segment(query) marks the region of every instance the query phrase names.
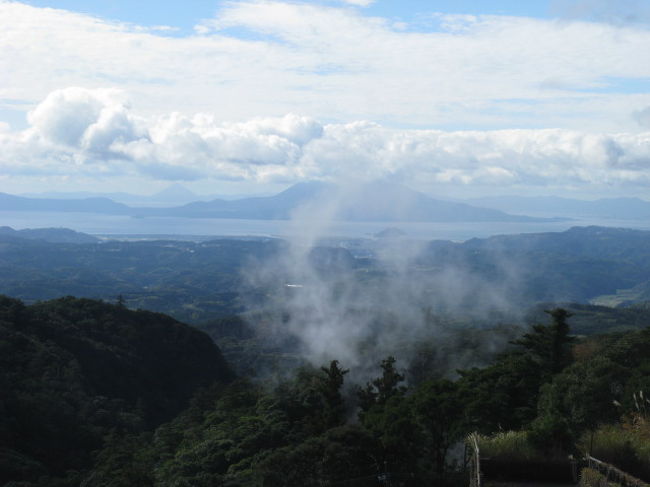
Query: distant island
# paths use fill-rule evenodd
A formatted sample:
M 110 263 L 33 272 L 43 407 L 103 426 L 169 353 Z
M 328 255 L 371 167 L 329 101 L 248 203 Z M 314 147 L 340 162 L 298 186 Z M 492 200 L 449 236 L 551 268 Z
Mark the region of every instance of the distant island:
M 0 236 L 34 240 L 40 240 L 52 243 L 96 243 L 101 240 L 89 234 L 79 232 L 66 228 L 50 228 L 28 229 L 16 230 L 8 226 L 2 226 L 0 229 Z
M 431 222 L 534 222 L 555 221 L 551 219 L 510 214 L 500 210 L 435 199 L 401 185 L 388 182 L 377 182 L 360 185 L 351 190 L 333 184 L 318 182 L 308 182 L 294 185 L 282 192 L 272 196 L 244 198 L 235 200 L 215 199 L 211 201 L 197 201 L 179 206 L 165 207 L 132 207 L 104 197 L 88 197 L 76 199 L 22 197 L 0 193 L 0 211 L 76 212 L 131 216 L 136 218 L 147 217 L 214 218 L 273 220 L 289 220 L 299 211 L 313 211 L 315 219 L 319 219 L 319 208 L 334 208 L 333 218 L 342 221 L 388 221 Z

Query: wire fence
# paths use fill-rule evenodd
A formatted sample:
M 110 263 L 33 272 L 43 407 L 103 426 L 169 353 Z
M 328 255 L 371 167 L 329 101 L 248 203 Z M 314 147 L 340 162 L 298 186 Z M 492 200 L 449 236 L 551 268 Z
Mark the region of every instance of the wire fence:
M 606 462 L 604 462 L 595 458 L 590 455 L 585 455 L 585 466 L 599 472 L 605 476 L 607 483 L 612 482 L 620 485 L 624 487 L 648 487 L 649 484 L 629 474 Z
M 613 465 L 595 458 L 586 453 L 581 461 L 571 460 L 574 483 L 578 481 L 578 467 L 584 468 L 585 467 L 598 471 L 605 477 L 607 483 L 617 484 L 623 487 L 650 487 L 649 484 L 621 470 Z M 468 435 L 465 442 L 468 461 L 469 487 L 482 487 L 483 481 L 483 474 L 481 468 L 481 458 L 479 444 L 479 438 L 477 433 L 473 433 Z M 534 483 L 540 479 L 530 478 L 527 482 Z

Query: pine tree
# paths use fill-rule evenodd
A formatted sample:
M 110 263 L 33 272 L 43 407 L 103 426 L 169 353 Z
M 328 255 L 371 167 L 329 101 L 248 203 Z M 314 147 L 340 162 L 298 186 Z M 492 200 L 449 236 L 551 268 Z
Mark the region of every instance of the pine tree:
M 573 315 L 562 307 L 544 311 L 551 316 L 552 321 L 550 325 L 534 324 L 532 332 L 524 334 L 522 338 L 511 342 L 522 347 L 531 354 L 533 359 L 541 366 L 543 373 L 547 378 L 560 372 L 572 362 L 571 345 L 576 339 L 568 334 L 570 330 L 567 319 Z
M 331 360 L 329 367 L 321 367 L 321 370 L 324 374 L 321 379 L 320 389 L 324 398 L 325 406 L 324 414 L 327 427 L 330 428 L 344 423 L 344 418 L 345 406 L 341 391 L 344 381 L 344 376 L 350 371 L 347 369 L 342 369 L 337 360 Z

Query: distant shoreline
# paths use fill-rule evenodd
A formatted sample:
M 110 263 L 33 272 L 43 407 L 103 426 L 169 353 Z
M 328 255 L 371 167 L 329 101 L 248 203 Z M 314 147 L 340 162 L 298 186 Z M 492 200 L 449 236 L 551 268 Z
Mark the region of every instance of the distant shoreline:
M 650 220 L 611 220 L 599 219 L 540 222 L 466 222 L 456 223 L 442 222 L 331 222 L 316 230 L 309 231 L 296 222 L 284 220 L 212 219 L 208 218 L 194 219 L 179 217 L 150 217 L 143 219 L 135 219 L 125 215 L 100 215 L 87 213 L 51 212 L 0 211 L 0 224 L 17 229 L 63 227 L 102 238 L 145 239 L 205 240 L 217 238 L 275 238 L 290 239 L 296 237 L 304 237 L 309 233 L 318 238 L 372 238 L 387 228 L 397 228 L 404 234 L 404 238 L 416 240 L 442 240 L 463 241 L 473 238 L 484 238 L 495 235 L 507 235 L 523 233 L 560 232 L 575 226 L 599 226 L 650 230 Z

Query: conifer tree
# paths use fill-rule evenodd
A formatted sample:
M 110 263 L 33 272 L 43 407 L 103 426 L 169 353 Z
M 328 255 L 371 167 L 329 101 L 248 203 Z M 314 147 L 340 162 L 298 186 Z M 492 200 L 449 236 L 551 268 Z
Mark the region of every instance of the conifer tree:
M 532 332 L 524 334 L 522 338 L 511 342 L 522 347 L 531 354 L 533 359 L 541 366 L 543 375 L 547 378 L 560 372 L 572 363 L 571 344 L 576 340 L 568 334 L 570 330 L 567 319 L 573 315 L 562 307 L 544 311 L 551 316 L 552 321 L 550 325 L 534 324 Z

